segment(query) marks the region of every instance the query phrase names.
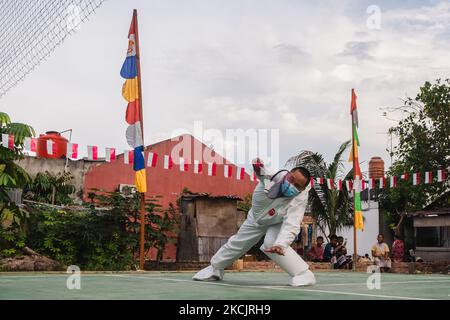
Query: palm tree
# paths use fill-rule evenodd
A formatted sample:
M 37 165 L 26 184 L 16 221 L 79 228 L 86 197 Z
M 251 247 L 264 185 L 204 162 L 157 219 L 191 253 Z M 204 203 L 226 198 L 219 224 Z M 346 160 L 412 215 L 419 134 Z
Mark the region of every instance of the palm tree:
M 314 187 L 310 189 L 309 200 L 311 215 L 316 220 L 317 226 L 328 239 L 328 235 L 335 234 L 344 227 L 353 223 L 353 201 L 344 183 L 342 190 L 329 189 L 326 182 L 322 185 L 314 181 Z M 286 167 L 292 167 L 303 166 L 307 168 L 313 177 L 321 177 L 333 179 L 333 181 L 351 179 L 353 175 L 353 169 L 346 173 L 344 171 L 344 166 L 342 156 L 351 144 L 350 139 L 341 145 L 334 157 L 333 161 L 329 165 L 325 162 L 322 155 L 308 151 L 304 151 L 298 155 L 292 157 L 286 162 Z

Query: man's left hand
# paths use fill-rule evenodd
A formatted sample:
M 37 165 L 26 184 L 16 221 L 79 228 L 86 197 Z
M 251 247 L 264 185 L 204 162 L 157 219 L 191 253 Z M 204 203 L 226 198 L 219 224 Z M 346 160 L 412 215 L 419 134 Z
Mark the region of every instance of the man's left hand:
M 264 250 L 265 252 L 274 253 L 281 255 L 285 256 L 284 255 L 284 251 L 281 247 L 277 246 L 273 246 Z

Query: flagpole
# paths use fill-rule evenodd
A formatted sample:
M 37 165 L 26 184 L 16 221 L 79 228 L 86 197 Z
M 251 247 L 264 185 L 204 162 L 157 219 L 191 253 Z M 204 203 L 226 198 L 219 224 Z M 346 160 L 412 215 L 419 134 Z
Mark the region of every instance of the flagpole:
M 139 110 L 142 138 L 142 142 L 145 150 L 144 138 L 143 115 L 143 104 L 142 100 L 141 79 L 140 56 L 139 41 L 138 24 L 137 15 L 137 11 L 135 8 L 133 11 L 133 19 L 135 22 L 135 30 L 136 52 L 136 56 L 138 75 L 138 86 L 139 106 Z M 145 254 L 145 193 L 141 193 L 140 210 L 140 270 L 142 271 L 144 270 Z
M 355 165 L 355 147 L 354 132 L 353 113 L 352 115 L 352 122 L 351 120 L 352 128 L 352 154 L 353 176 L 353 188 L 352 193 L 353 191 L 354 213 L 353 233 L 354 239 L 354 247 L 353 262 L 352 266 L 353 271 L 356 271 L 357 255 L 357 240 L 356 219 L 356 204 L 355 185 L 354 187 L 355 179 L 355 174 L 356 170 Z M 352 100 L 353 98 L 354 90 L 352 87 Z

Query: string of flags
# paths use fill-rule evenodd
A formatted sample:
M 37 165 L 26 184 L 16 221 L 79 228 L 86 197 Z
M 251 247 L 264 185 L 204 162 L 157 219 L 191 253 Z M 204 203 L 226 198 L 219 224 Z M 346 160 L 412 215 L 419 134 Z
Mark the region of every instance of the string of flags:
M 405 181 L 411 181 L 413 185 L 426 184 L 431 184 L 435 182 L 443 182 L 447 180 L 447 171 L 443 169 L 439 169 L 432 171 L 407 173 L 397 176 L 363 179 L 345 180 L 320 177 L 311 177 L 310 182 L 312 188 L 315 184 L 326 185 L 328 189 L 343 190 L 345 184 L 345 189 L 360 191 L 367 189 L 383 189 L 387 187 L 392 188 L 397 187 L 399 179 Z M 181 172 L 188 172 L 191 165 L 195 174 L 201 174 L 205 170 L 208 176 L 216 176 L 217 170 L 217 163 L 201 163 L 195 159 L 193 164 L 187 163 L 185 159 L 180 157 L 178 167 Z M 224 164 L 224 178 L 232 178 L 233 176 L 238 180 L 244 180 L 246 172 L 245 168 Z M 74 160 L 78 160 L 78 155 L 79 145 L 75 143 L 67 143 L 67 157 Z M 146 167 L 154 168 L 161 159 L 157 153 L 148 151 L 147 156 Z M 37 138 L 25 138 L 24 143 L 24 150 L 33 152 L 37 152 Z M 88 160 L 94 161 L 100 159 L 98 146 L 87 145 Z M 2 134 L 2 139 L 1 146 L 10 149 L 14 149 L 14 135 Z M 111 162 L 116 161 L 117 157 L 115 148 L 108 147 L 104 149 L 105 151 L 105 162 Z M 162 155 L 163 169 L 171 170 L 175 167 L 174 162 L 170 155 Z M 132 165 L 134 160 L 134 150 L 124 150 L 124 164 Z M 56 154 L 56 143 L 51 140 L 46 140 L 46 151 L 49 155 Z M 251 181 L 256 181 L 256 174 L 249 174 Z

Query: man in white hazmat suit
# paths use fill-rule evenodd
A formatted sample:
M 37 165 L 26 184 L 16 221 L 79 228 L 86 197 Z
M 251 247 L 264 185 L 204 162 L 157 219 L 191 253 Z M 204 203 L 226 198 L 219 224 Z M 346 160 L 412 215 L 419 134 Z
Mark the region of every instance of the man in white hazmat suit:
M 309 269 L 308 265 L 290 246 L 300 230 L 300 226 L 307 204 L 310 187 L 310 173 L 305 167 L 296 167 L 291 170 L 281 170 L 272 176 L 266 175 L 264 166 L 260 160 L 256 159 L 253 166 L 259 182 L 253 193 L 252 200 L 252 206 L 245 221 L 236 234 L 231 237 L 217 252 L 212 258 L 209 266 L 203 269 L 193 276 L 193 280 L 203 281 L 222 280 L 225 268 L 229 266 L 244 254 L 264 236 L 264 244 L 259 248 L 290 276 L 289 285 L 296 286 L 314 285 L 316 281 L 314 275 Z

